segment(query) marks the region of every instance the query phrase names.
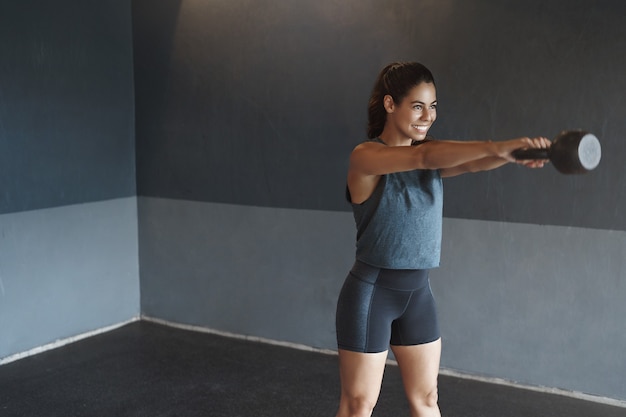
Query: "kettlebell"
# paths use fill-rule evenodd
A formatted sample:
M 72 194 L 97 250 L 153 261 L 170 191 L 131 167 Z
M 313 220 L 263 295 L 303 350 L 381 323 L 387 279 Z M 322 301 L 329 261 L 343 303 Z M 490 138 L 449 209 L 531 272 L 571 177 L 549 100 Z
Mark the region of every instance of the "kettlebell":
M 564 174 L 581 174 L 589 172 L 597 167 L 601 158 L 601 146 L 599 140 L 594 134 L 581 130 L 564 130 L 555 137 L 550 147 L 545 149 L 532 148 L 526 149 L 519 149 L 512 152 L 513 157 L 519 160 L 530 160 L 547 159 L 553 164 L 558 171 Z

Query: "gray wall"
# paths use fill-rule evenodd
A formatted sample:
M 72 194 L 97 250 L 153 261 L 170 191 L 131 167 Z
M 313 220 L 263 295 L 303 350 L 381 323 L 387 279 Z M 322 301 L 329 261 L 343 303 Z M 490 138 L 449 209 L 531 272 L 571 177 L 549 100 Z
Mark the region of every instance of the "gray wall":
M 552 387 L 626 400 L 626 324 L 623 320 L 626 314 L 624 275 L 626 268 L 626 233 L 621 232 L 558 226 L 522 224 L 446 218 L 444 222 L 444 242 L 441 268 L 434 270 L 431 277 L 442 321 L 444 345 L 443 366 L 471 374 L 500 377 L 525 384 Z
M 348 213 L 257 207 L 141 197 L 139 202 L 142 313 L 148 316 L 198 326 L 318 347 L 335 349 L 334 334 L 334 307 L 343 276 L 352 264 L 352 222 Z
M 143 314 L 172 321 L 333 349 L 334 301 L 353 258 L 353 222 L 343 195 L 349 150 L 364 138 L 365 108 L 371 85 L 379 69 L 390 60 L 420 60 L 433 69 L 438 83 L 439 119 L 432 131 L 438 138 L 504 138 L 525 135 L 556 135 L 561 129 L 585 128 L 600 136 L 604 152 L 601 168 L 585 176 L 561 176 L 552 167 L 532 172 L 516 167 L 446 181 L 443 263 L 433 274 L 433 286 L 439 301 L 444 337 L 443 366 L 461 371 L 626 400 L 626 331 L 623 319 L 625 241 L 623 140 L 626 27 L 621 22 L 626 6 L 622 1 L 387 1 L 275 1 L 206 3 L 199 0 L 153 2 L 134 0 L 133 15 L 137 124 L 140 265 Z
M 70 339 L 136 318 L 139 314 L 139 283 L 136 197 L 9 214 L 0 217 L 0 361 L 63 339 Z
M 139 314 L 138 246 L 135 183 L 131 7 L 126 1 L 27 0 L 18 2 L 0 1 L 0 185 L 0 360 L 51 343 L 132 319 Z

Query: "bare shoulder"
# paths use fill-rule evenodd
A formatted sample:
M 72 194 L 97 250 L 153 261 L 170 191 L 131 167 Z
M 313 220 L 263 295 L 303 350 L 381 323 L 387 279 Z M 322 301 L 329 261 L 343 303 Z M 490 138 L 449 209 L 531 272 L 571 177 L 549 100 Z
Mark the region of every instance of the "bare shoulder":
M 358 153 L 366 153 L 372 151 L 376 151 L 387 147 L 383 144 L 378 142 L 372 141 L 366 141 L 359 144 L 353 149 L 352 154 Z
M 390 146 L 372 141 L 363 143 L 354 148 L 350 157 L 350 170 L 360 172 L 365 175 L 383 175 L 391 173 L 407 171 L 420 168 L 419 163 L 420 147 L 399 145 L 400 146 Z

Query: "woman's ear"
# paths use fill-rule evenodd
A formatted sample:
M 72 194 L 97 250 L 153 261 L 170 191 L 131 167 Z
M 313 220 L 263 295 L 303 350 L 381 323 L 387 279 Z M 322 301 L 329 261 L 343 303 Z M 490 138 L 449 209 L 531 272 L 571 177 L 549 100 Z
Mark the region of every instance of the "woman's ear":
M 384 107 L 388 114 L 389 113 L 393 113 L 394 109 L 394 101 L 391 95 L 385 95 L 383 99 L 383 103 Z

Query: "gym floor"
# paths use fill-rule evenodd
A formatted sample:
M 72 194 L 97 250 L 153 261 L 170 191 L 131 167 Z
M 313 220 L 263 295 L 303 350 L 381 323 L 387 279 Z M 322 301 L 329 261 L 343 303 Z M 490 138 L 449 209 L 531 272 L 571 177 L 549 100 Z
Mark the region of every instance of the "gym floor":
M 334 416 L 339 398 L 339 383 L 336 356 L 179 329 L 144 321 L 140 321 L 56 349 L 0 366 L 0 416 L 7 417 L 143 416 L 148 417 L 171 416 L 191 417 Z M 626 409 L 573 398 L 441 375 L 439 383 L 440 406 L 443 417 L 531 417 L 535 416 L 566 417 L 625 417 Z M 408 412 L 397 367 L 388 365 L 379 402 L 373 416 L 407 416 Z

